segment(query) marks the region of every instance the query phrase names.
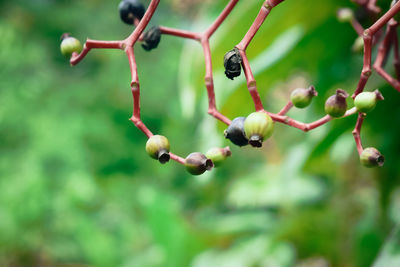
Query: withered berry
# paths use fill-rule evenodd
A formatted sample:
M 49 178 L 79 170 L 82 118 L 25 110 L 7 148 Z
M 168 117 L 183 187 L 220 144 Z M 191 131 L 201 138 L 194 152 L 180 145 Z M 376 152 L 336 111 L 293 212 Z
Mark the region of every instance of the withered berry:
M 347 109 L 347 107 L 346 98 L 349 96 L 347 92 L 341 89 L 336 89 L 336 94 L 331 96 L 326 100 L 325 105 L 325 112 L 332 117 L 340 117 L 344 115 Z
M 357 109 L 358 112 L 362 112 L 365 113 L 370 111 L 374 109 L 376 105 L 377 101 L 382 100 L 384 99 L 382 95 L 379 91 L 380 90 L 376 90 L 373 92 L 363 92 L 357 95 L 354 100 L 354 104 Z
M 166 137 L 159 135 L 152 135 L 148 140 L 146 144 L 146 152 L 153 158 L 159 160 L 159 162 L 163 164 L 169 161 L 170 159 L 170 153 L 169 155 L 170 145 L 168 140 Z
M 249 115 L 246 119 L 244 123 L 244 129 L 246 136 L 249 140 L 249 144 L 255 147 L 261 147 L 264 140 L 271 136 L 274 128 L 274 123 L 271 117 L 267 114 L 263 112 L 254 112 Z
M 134 19 L 136 18 L 140 20 L 144 15 L 145 11 L 145 9 L 142 3 L 138 0 L 122 0 L 119 5 L 119 11 L 121 20 L 127 24 L 132 24 L 134 23 Z
M 187 171 L 193 175 L 198 175 L 203 174 L 206 170 L 210 170 L 214 167 L 212 160 L 208 159 L 205 155 L 199 152 L 195 152 L 188 155 L 185 160 L 185 164 Z
M 148 31 L 144 33 L 143 37 L 143 41 L 142 46 L 146 51 L 149 51 L 157 47 L 160 41 L 161 37 L 161 31 L 159 27 L 157 26 L 152 26 Z
M 231 152 L 229 147 L 224 147 L 226 148 L 211 148 L 211 149 L 207 151 L 206 156 L 208 159 L 212 160 L 213 163 L 215 167 L 217 167 L 226 160 L 227 157 L 231 156 Z
M 224 132 L 224 134 L 225 138 L 229 139 L 232 143 L 238 146 L 244 146 L 248 144 L 248 140 L 245 134 L 244 129 L 244 122 L 246 118 L 244 117 L 239 117 L 235 118 Z
M 224 61 L 225 73 L 226 77 L 232 80 L 241 74 L 241 64 L 242 60 L 239 52 L 238 49 L 234 48 L 226 53 L 224 57 Z
M 310 104 L 313 97 L 318 95 L 313 85 L 308 88 L 298 88 L 294 90 L 293 91 L 291 94 L 291 100 L 294 106 L 298 108 L 304 108 L 308 106 Z
M 62 41 L 61 42 L 60 49 L 62 54 L 67 57 L 71 57 L 71 56 L 73 52 L 80 53 L 82 50 L 82 46 L 79 40 L 73 37 L 69 36 L 69 34 L 63 34 L 61 38 Z
M 360 156 L 360 161 L 362 164 L 363 165 L 367 167 L 372 167 L 383 166 L 384 162 L 384 157 L 377 149 L 372 147 L 369 147 L 364 149 Z

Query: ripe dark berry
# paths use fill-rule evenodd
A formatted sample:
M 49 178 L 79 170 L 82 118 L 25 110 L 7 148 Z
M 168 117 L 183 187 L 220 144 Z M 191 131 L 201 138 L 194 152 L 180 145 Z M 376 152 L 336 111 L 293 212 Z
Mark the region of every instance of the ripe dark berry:
M 169 151 L 170 149 L 170 145 L 168 140 L 166 137 L 159 135 L 154 135 L 149 138 L 146 144 L 146 152 L 153 158 L 159 160 L 159 162 L 163 164 L 169 161 L 170 159 Z
M 130 25 L 134 23 L 134 19 L 136 18 L 140 20 L 144 15 L 145 11 L 145 9 L 142 3 L 138 0 L 122 0 L 119 5 L 119 11 L 121 20 L 127 24 L 131 24 Z
M 325 103 L 325 112 L 332 117 L 340 117 L 344 115 L 347 109 L 346 97 L 347 98 L 348 97 L 348 93 L 341 89 L 337 89 L 335 95 L 329 97 Z
M 226 160 L 227 157 L 231 156 L 231 152 L 229 147 L 224 147 L 226 148 L 211 148 L 211 149 L 207 151 L 206 156 L 208 159 L 212 160 L 213 163 L 215 167 L 217 167 Z
M 298 88 L 294 90 L 293 91 L 291 94 L 291 100 L 294 106 L 298 108 L 304 108 L 308 106 L 310 104 L 313 97 L 318 95 L 313 85 L 308 88 Z
M 69 36 L 69 34 L 63 34 L 61 38 L 62 42 L 61 41 L 60 49 L 62 54 L 67 57 L 71 57 L 72 53 L 77 52 L 75 53 L 80 53 L 82 50 L 82 46 L 79 40 L 73 37 Z
M 384 157 L 377 149 L 372 147 L 369 147 L 364 149 L 360 156 L 360 161 L 364 166 L 368 167 L 372 167 L 383 166 L 384 162 Z
M 244 117 L 238 117 L 233 120 L 232 121 L 228 128 L 224 131 L 224 134 L 225 138 L 229 139 L 232 143 L 238 146 L 244 146 L 248 144 L 248 140 L 244 132 L 244 122 L 246 118 Z
M 225 73 L 226 77 L 232 80 L 233 80 L 234 77 L 240 76 L 241 72 L 241 61 L 242 63 L 241 57 L 239 51 L 235 48 L 226 53 L 224 57 L 224 61 Z
M 206 170 L 210 170 L 214 167 L 212 160 L 208 159 L 204 154 L 197 152 L 195 152 L 188 155 L 185 160 L 185 164 L 187 171 L 193 175 L 198 175 L 203 174 Z
M 354 104 L 357 109 L 357 111 L 365 113 L 370 111 L 374 109 L 376 105 L 377 101 L 382 100 L 384 99 L 382 95 L 379 91 L 380 90 L 376 90 L 373 92 L 363 92 L 357 95 L 355 99 L 354 100 Z
M 244 123 L 244 129 L 246 136 L 249 140 L 249 144 L 254 147 L 262 147 L 262 142 L 271 136 L 273 132 L 274 127 L 274 123 L 271 117 L 267 114 L 263 112 L 252 112 L 246 119 Z
M 151 29 L 146 32 L 145 32 L 143 36 L 143 40 L 142 47 L 147 51 L 149 51 L 157 47 L 160 41 L 161 37 L 161 31 L 159 27 L 157 26 L 153 26 Z

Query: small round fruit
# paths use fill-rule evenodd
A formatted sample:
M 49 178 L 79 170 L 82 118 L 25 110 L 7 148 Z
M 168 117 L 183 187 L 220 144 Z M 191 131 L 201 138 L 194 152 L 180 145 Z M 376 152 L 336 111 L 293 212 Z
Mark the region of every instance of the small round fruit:
M 337 12 L 337 17 L 340 22 L 351 22 L 354 18 L 354 14 L 352 10 L 353 9 L 347 8 L 340 8 Z
M 361 112 L 366 113 L 374 109 L 376 105 L 377 101 L 382 100 L 384 99 L 379 90 L 375 90 L 374 92 L 363 92 L 357 95 L 354 100 L 354 104 L 357 109 L 358 112 Z
M 364 149 L 360 156 L 360 161 L 362 164 L 363 165 L 367 167 L 372 167 L 383 166 L 384 162 L 384 157 L 377 149 L 372 147 L 369 147 Z
M 229 139 L 232 143 L 238 146 L 244 146 L 248 144 L 248 140 L 245 135 L 244 130 L 244 122 L 246 118 L 244 117 L 239 117 L 235 118 L 224 132 L 224 134 L 225 138 Z
M 212 160 L 208 159 L 205 155 L 199 152 L 195 152 L 188 155 L 185 160 L 185 164 L 187 171 L 193 175 L 198 175 L 203 174 L 206 170 L 210 170 L 214 167 Z
M 142 3 L 138 0 L 122 0 L 119 5 L 118 7 L 121 19 L 124 23 L 132 25 L 134 23 L 134 19 L 136 18 L 140 20 L 144 16 L 145 10 L 145 9 Z
M 146 144 L 146 152 L 153 158 L 159 160 L 159 162 L 163 164 L 169 161 L 170 159 L 170 153 L 169 155 L 170 145 L 168 140 L 166 137 L 159 135 L 152 135 L 148 140 Z
M 329 97 L 325 103 L 325 112 L 332 117 L 340 117 L 344 115 L 347 109 L 346 97 L 347 98 L 348 97 L 348 93 L 341 89 L 337 89 L 335 95 Z
M 246 136 L 249 140 L 249 144 L 255 147 L 261 147 L 264 140 L 271 136 L 274 128 L 274 123 L 271 117 L 267 114 L 263 112 L 254 112 L 249 115 L 246 119 L 244 123 L 244 129 Z
M 239 52 L 238 49 L 234 48 L 226 53 L 224 56 L 224 61 L 225 73 L 226 77 L 232 80 L 236 77 L 240 76 L 241 72 L 241 64 L 242 60 Z
M 291 94 L 291 100 L 294 106 L 298 108 L 304 108 L 308 106 L 310 104 L 313 97 L 318 95 L 313 85 L 308 88 L 298 88 L 294 90 L 293 91 Z
M 74 52 L 79 53 L 82 51 L 82 46 L 79 40 L 75 38 L 68 35 L 69 34 L 65 34 L 61 37 L 62 39 L 60 49 L 62 54 L 67 57 L 71 57 L 71 56 Z
M 151 29 L 146 32 L 145 32 L 143 36 L 143 40 L 142 47 L 147 51 L 149 51 L 157 47 L 160 41 L 161 37 L 161 31 L 159 27 L 157 26 L 153 26 Z
M 229 147 L 228 146 L 224 148 L 212 148 L 209 150 L 208 150 L 206 154 L 205 154 L 208 159 L 212 160 L 213 163 L 215 167 L 217 167 L 226 160 L 227 157 L 231 156 L 231 152 Z

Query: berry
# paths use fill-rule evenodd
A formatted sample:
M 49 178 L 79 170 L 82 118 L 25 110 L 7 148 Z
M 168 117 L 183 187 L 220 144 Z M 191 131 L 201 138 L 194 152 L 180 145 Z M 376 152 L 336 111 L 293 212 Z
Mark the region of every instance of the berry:
M 143 40 L 142 47 L 147 51 L 149 51 L 157 47 L 160 41 L 161 37 L 161 31 L 159 27 L 157 26 L 153 26 L 151 29 L 146 32 L 145 32 L 143 36 Z
M 349 96 L 347 92 L 341 89 L 337 89 L 335 95 L 329 97 L 325 103 L 325 112 L 332 117 L 340 117 L 344 115 L 347 109 L 347 107 L 346 98 Z
M 69 36 L 69 34 L 63 34 L 61 38 L 62 41 L 60 47 L 61 53 L 65 56 L 69 58 L 74 52 L 79 53 L 82 51 L 82 46 L 79 40 L 73 37 Z
M 308 106 L 310 104 L 313 97 L 318 95 L 313 85 L 308 88 L 298 88 L 294 90 L 293 91 L 291 94 L 291 100 L 294 106 L 298 108 L 304 108 Z
M 249 144 L 255 147 L 261 147 L 264 140 L 271 136 L 274 128 L 274 123 L 271 117 L 267 114 L 263 112 L 254 112 L 249 115 L 246 119 L 244 123 L 244 129 L 246 136 L 249 140 Z
M 224 132 L 224 134 L 225 138 L 229 139 L 232 143 L 238 146 L 244 146 L 248 144 L 248 140 L 244 132 L 244 122 L 246 118 L 244 117 L 238 117 L 236 118 L 235 118 Z
M 144 16 L 145 10 L 145 9 L 142 3 L 138 0 L 122 0 L 119 5 L 118 7 L 120 15 L 121 20 L 127 24 L 133 25 L 132 24 L 134 23 L 134 19 L 136 18 L 140 20 Z
M 239 51 L 235 48 L 226 53 L 224 56 L 224 61 L 225 73 L 226 77 L 232 80 L 233 80 L 234 77 L 240 76 L 241 72 L 241 64 L 242 60 Z
M 208 159 L 212 160 L 213 163 L 215 167 L 217 167 L 229 156 L 231 156 L 231 152 L 229 147 L 224 147 L 226 148 L 211 148 L 211 149 L 207 151 L 206 156 Z
M 212 160 L 208 159 L 204 154 L 197 152 L 195 152 L 188 155 L 185 160 L 185 164 L 187 171 L 193 175 L 198 175 L 203 174 L 206 170 L 210 170 L 214 167 Z
M 360 156 L 360 161 L 362 164 L 363 165 L 367 167 L 372 167 L 383 166 L 384 162 L 384 157 L 377 149 L 372 147 L 368 147 L 363 150 Z
M 350 22 L 354 19 L 354 15 L 353 11 L 349 8 L 340 8 L 337 12 L 337 17 L 340 22 Z
M 364 46 L 364 41 L 362 37 L 360 36 L 358 36 L 355 40 L 352 46 L 352 51 L 355 53 L 359 53 L 363 52 Z
M 366 113 L 374 109 L 376 105 L 377 101 L 382 100 L 384 99 L 382 95 L 379 91 L 380 90 L 376 90 L 373 92 L 363 92 L 357 95 L 354 100 L 354 104 L 358 111 L 361 112 Z
M 169 151 L 170 149 L 170 145 L 168 140 L 166 137 L 159 135 L 152 135 L 148 140 L 146 144 L 146 152 L 153 158 L 159 160 L 159 162 L 163 164 L 169 161 L 170 159 Z

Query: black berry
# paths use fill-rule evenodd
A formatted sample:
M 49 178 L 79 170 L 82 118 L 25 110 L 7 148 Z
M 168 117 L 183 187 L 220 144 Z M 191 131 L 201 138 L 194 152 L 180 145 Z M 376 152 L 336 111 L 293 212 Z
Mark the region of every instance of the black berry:
M 159 27 L 157 26 L 153 26 L 153 27 L 148 30 L 148 31 L 144 33 L 143 37 L 143 41 L 142 46 L 146 51 L 149 51 L 157 47 L 160 41 L 161 37 L 161 31 Z
M 245 134 L 244 129 L 244 122 L 246 118 L 247 117 L 239 117 L 235 118 L 224 132 L 224 134 L 225 138 L 229 139 L 233 144 L 240 146 L 244 146 L 248 144 L 248 140 Z
M 233 80 L 234 77 L 240 76 L 241 72 L 241 61 L 242 63 L 241 57 L 239 51 L 235 48 L 226 53 L 224 57 L 224 60 L 225 74 L 229 79 Z
M 118 8 L 119 8 L 120 17 L 122 21 L 128 24 L 132 24 L 134 23 L 134 19 L 136 18 L 140 20 L 144 15 L 145 11 L 145 9 L 142 3 L 138 0 L 124 0 L 122 1 L 121 1 Z

